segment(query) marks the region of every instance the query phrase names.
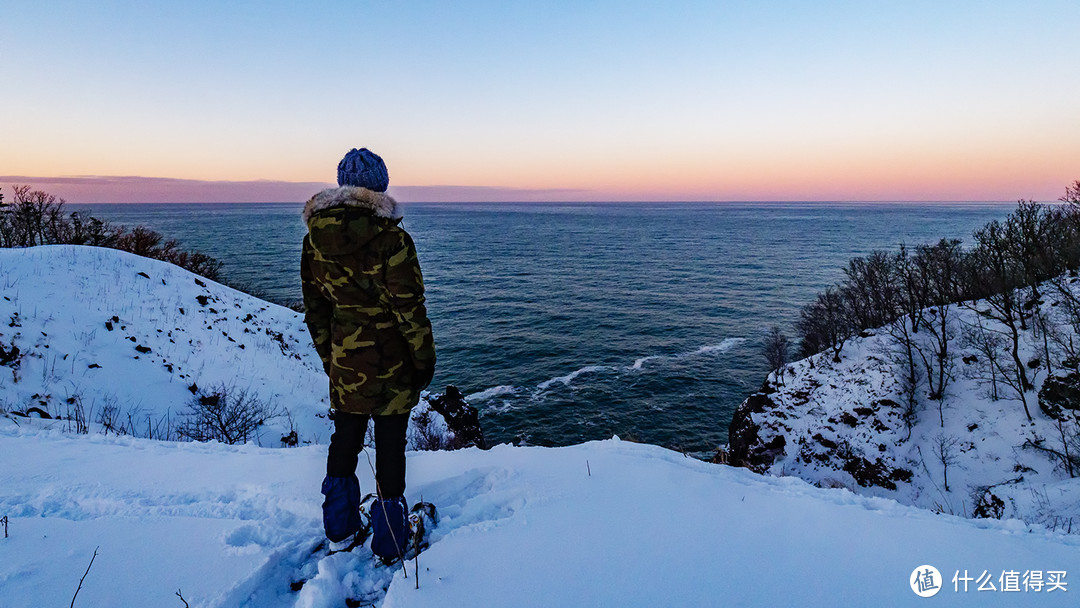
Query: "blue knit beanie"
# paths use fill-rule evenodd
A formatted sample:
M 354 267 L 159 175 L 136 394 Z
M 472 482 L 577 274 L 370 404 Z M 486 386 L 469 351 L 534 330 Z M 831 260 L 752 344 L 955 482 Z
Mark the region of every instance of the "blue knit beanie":
M 382 158 L 367 149 L 353 149 L 347 153 L 338 165 L 338 186 L 354 186 L 366 188 L 378 192 L 386 192 L 388 185 L 388 173 Z

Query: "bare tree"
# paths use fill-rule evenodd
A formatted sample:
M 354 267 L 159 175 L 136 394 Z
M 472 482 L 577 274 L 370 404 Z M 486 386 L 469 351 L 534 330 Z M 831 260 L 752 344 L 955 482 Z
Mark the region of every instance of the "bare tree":
M 1008 357 L 1006 350 L 1007 346 L 1004 336 L 985 327 L 981 319 L 974 323 L 964 323 L 960 345 L 978 354 L 964 358 L 968 366 L 965 375 L 984 386 L 989 386 L 989 397 L 996 402 L 1000 397 L 998 386 L 1002 375 L 1012 373 L 1007 367 L 1012 360 L 1002 361 Z
M 907 247 L 902 244 L 899 253 L 895 256 L 894 264 L 899 290 L 897 300 L 898 312 L 908 318 L 910 330 L 914 335 L 918 333 L 924 318 L 924 311 L 929 305 L 930 298 L 929 294 L 930 288 L 927 276 L 915 262 Z
M 867 258 L 858 257 L 851 260 L 845 271 L 845 279 L 840 287 L 847 300 L 854 325 L 858 328 L 875 328 L 883 326 L 896 316 L 899 293 L 895 260 L 893 255 L 881 250 L 874 250 Z
M 767 361 L 770 371 L 775 371 L 779 384 L 784 384 L 784 376 L 788 361 L 790 344 L 787 337 L 778 326 L 772 326 L 766 335 L 763 347 L 763 353 Z
M 903 406 L 902 419 L 907 429 L 908 434 L 905 440 L 910 438 L 911 432 L 917 420 L 919 397 L 919 390 L 923 384 L 922 368 L 918 364 L 916 357 L 916 341 L 917 337 L 913 332 L 907 315 L 898 317 L 885 326 L 885 330 L 892 339 L 887 355 L 898 373 L 900 381 L 900 392 L 903 399 Z
M 1010 253 L 1005 228 L 995 219 L 975 233 L 976 246 L 970 255 L 972 272 L 982 289 L 983 301 L 989 308 L 978 313 L 997 321 L 1004 327 L 1009 341 L 1009 351 L 1019 393 L 1028 419 L 1032 420 L 1027 403 L 1026 392 L 1033 389 L 1033 384 L 1027 375 L 1024 362 L 1020 359 L 1020 346 L 1021 332 L 1027 330 L 1024 314 L 1020 304 L 1025 290 L 1018 286 L 1024 283 L 1023 270 Z M 1006 381 L 1013 376 L 1008 374 Z
M 1020 274 L 1020 280 L 1029 289 L 1033 302 L 1040 298 L 1039 284 L 1062 271 L 1058 253 L 1061 248 L 1062 231 L 1057 228 L 1058 224 L 1054 215 L 1044 206 L 1034 201 L 1020 200 L 1015 210 L 1006 220 L 1004 225 L 1007 253 L 1014 261 Z
M 944 486 L 945 492 L 950 491 L 947 474 L 949 466 L 959 463 L 959 455 L 957 452 L 957 447 L 960 441 L 955 437 L 942 432 L 934 437 L 934 443 L 932 446 L 932 451 L 943 467 Z
M 1011 348 L 1011 331 L 995 329 L 984 322 L 988 314 L 977 312 L 978 317 L 976 323 L 965 323 L 963 344 L 977 352 L 982 357 L 968 370 L 969 377 L 983 384 L 990 383 L 992 398 L 997 399 L 1002 389 L 1008 389 L 1015 398 L 1021 401 L 1028 419 L 1032 420 L 1027 402 L 1028 382 L 1023 364 L 1019 363 Z
M 1066 193 L 1058 200 L 1074 205 L 1080 205 L 1080 180 L 1078 180 L 1066 187 Z
M 839 290 L 829 286 L 814 302 L 803 308 L 797 325 L 803 338 L 802 350 L 805 357 L 828 348 L 833 351 L 833 362 L 841 362 L 840 354 L 847 340 L 851 338 L 855 331 L 845 299 Z
M 942 240 L 938 244 L 918 246 L 912 265 L 918 269 L 926 305 L 924 309 L 923 324 L 929 339 L 916 345 L 927 372 L 927 381 L 931 399 L 939 402 L 939 416 L 944 427 L 942 408 L 948 384 L 952 379 L 955 362 L 954 353 L 948 348 L 957 336 L 955 322 L 951 320 L 952 304 L 961 298 L 961 280 L 965 258 L 958 240 Z

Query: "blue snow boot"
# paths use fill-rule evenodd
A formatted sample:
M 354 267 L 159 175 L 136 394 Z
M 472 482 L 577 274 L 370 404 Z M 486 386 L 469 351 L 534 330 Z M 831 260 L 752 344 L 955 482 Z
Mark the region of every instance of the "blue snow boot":
M 334 477 L 328 476 L 324 478 L 321 491 L 325 498 L 323 505 L 323 519 L 326 535 L 329 540 L 336 543 L 346 539 L 360 530 L 362 522 L 359 510 L 360 502 L 360 488 L 357 476 L 353 475 L 349 477 Z
M 404 556 L 411 533 L 408 524 L 407 508 L 404 496 L 392 499 L 376 500 L 373 504 L 370 517 L 372 530 L 371 550 L 376 555 L 386 560 L 392 560 Z

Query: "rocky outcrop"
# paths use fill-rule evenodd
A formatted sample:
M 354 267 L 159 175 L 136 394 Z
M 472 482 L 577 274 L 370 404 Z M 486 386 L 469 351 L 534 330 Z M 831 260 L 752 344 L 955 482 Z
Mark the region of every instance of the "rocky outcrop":
M 729 428 L 729 441 L 727 461 L 731 466 L 744 467 L 763 474 L 784 451 L 786 440 L 783 434 L 770 435 L 767 439 L 763 437 L 759 427 L 754 421 L 752 414 L 760 414 L 775 408 L 776 404 L 769 396 L 775 392 L 767 381 L 760 391 L 749 396 L 736 410 Z
M 730 424 L 726 464 L 743 467 L 760 473 L 798 476 L 823 486 L 864 487 L 896 491 L 899 484 L 910 482 L 914 475 L 909 463 L 899 461 L 897 447 L 903 443 L 902 407 L 894 400 L 884 362 L 872 356 L 860 365 L 855 375 L 838 373 L 841 366 L 819 359 L 815 366 L 806 361 L 796 364 L 787 382 L 780 384 L 772 376 L 737 408 Z
M 1070 417 L 1074 418 L 1080 414 L 1080 374 L 1075 371 L 1071 371 L 1065 374 L 1052 376 L 1045 380 L 1038 394 L 1039 407 L 1046 415 L 1055 420 L 1065 420 Z
M 467 403 L 459 389 L 453 385 L 448 385 L 444 394 L 427 399 L 431 408 L 443 417 L 448 428 L 454 434 L 453 448 L 458 448 L 474 446 L 484 450 L 488 448 L 484 439 L 478 416 L 478 410 Z

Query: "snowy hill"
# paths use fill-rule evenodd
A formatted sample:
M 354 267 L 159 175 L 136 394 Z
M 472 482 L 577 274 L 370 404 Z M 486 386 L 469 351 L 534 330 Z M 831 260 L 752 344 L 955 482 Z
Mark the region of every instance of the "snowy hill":
M 193 404 L 220 396 L 232 402 L 243 399 L 257 406 L 265 423 L 253 427 L 245 439 L 264 446 L 278 446 L 294 430 L 298 444 L 327 444 L 333 426 L 326 416 L 329 406 L 326 377 L 300 314 L 198 276 L 173 265 L 111 249 L 76 246 L 47 246 L 24 249 L 0 249 L 0 411 L 65 418 L 68 430 L 107 429 L 142 437 L 179 438 L 182 427 L 190 423 Z M 446 429 L 439 415 L 431 415 L 435 429 Z M 429 409 L 424 401 L 414 412 L 418 416 Z
M 949 330 L 952 334 L 951 381 L 942 402 L 926 398 L 925 386 L 920 386 L 914 424 L 909 430 L 904 418 L 903 364 L 897 360 L 897 339 L 885 328 L 867 332 L 844 345 L 839 363 L 833 360 L 833 352 L 821 353 L 790 365 L 781 381 L 773 372 L 760 391 L 747 399 L 736 412 L 731 428 L 732 462 L 772 475 L 794 476 L 823 487 L 844 487 L 860 494 L 892 498 L 904 504 L 967 517 L 1015 518 L 1062 532 L 1080 534 L 1080 478 L 1070 478 L 1062 461 L 1041 448 L 1070 449 L 1061 442 L 1075 426 L 1062 426 L 1039 407 L 1039 392 L 1046 379 L 1044 348 L 1054 349 L 1053 344 L 1028 330 L 1020 335 L 1020 358 L 1036 387 L 1024 393 L 1033 419 L 1029 421 L 1022 402 L 999 375 L 994 386 L 985 368 L 987 356 L 964 343 L 963 330 L 978 327 L 1004 336 L 1005 328 L 988 316 L 989 305 L 982 301 L 948 307 Z M 1074 331 L 1060 309 L 1066 306 L 1048 285 L 1043 287 L 1043 299 L 1028 314 L 1041 313 L 1061 341 L 1069 341 Z M 1069 370 L 1056 364 L 1056 376 Z M 1051 353 L 1054 362 L 1067 356 Z
M 140 435 L 158 426 L 163 432 L 170 421 L 174 431 L 193 396 L 192 385 L 203 395 L 223 386 L 234 391 L 247 391 L 283 415 L 268 422 L 252 440 L 274 446 L 289 429 L 288 411 L 302 439 L 326 442 L 330 426 L 324 417 L 328 407 L 326 380 L 299 314 L 217 284 L 172 265 L 109 249 L 73 246 L 52 246 L 27 249 L 0 249 L 0 346 L 20 349 L 19 364 L 1 367 L 0 407 L 17 412 L 36 407 L 54 416 L 73 417 L 80 406 L 90 424 L 99 421 L 107 408 L 123 426 L 131 421 Z

